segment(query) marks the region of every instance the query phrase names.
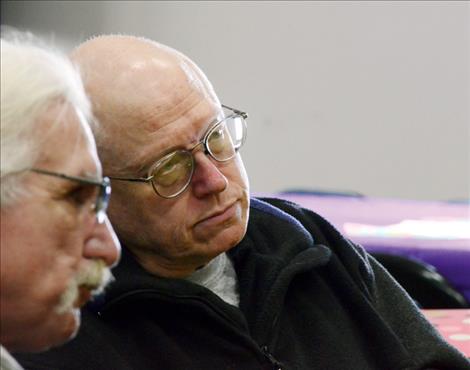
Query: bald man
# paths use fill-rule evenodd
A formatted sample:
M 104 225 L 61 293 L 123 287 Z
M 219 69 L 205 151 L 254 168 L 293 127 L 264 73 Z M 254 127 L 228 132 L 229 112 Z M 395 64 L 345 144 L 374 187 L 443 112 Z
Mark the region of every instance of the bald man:
M 137 369 L 232 369 L 243 370 L 276 369 L 361 369 L 470 369 L 469 361 L 442 340 L 406 294 L 378 263 L 361 248 L 342 237 L 329 223 L 314 213 L 286 201 L 271 199 L 250 199 L 248 181 L 239 151 L 245 141 L 247 115 L 241 110 L 221 104 L 207 78 L 191 60 L 173 49 L 149 40 L 125 36 L 102 36 L 84 43 L 72 55 L 80 66 L 98 121 L 95 134 L 105 174 L 112 179 L 113 193 L 108 213 L 123 246 L 123 259 L 115 271 L 116 282 L 99 301 L 85 310 L 82 330 L 73 343 L 42 356 L 22 358 L 23 364 L 30 369 Z

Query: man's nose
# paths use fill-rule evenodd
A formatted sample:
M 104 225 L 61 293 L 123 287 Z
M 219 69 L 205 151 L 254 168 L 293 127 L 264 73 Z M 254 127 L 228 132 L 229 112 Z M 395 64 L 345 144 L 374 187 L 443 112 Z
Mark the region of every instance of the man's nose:
M 121 248 L 119 241 L 113 229 L 107 216 L 106 215 L 104 222 L 102 223 L 95 222 L 94 228 L 92 232 L 92 236 L 85 242 L 84 252 L 83 254 L 85 258 L 96 259 L 102 259 L 108 266 L 112 267 L 117 264 L 120 258 Z
M 195 168 L 192 180 L 192 188 L 196 197 L 202 198 L 208 195 L 221 192 L 225 190 L 228 184 L 228 180 L 222 173 L 213 161 L 203 151 L 199 151 L 195 153 L 194 152 Z

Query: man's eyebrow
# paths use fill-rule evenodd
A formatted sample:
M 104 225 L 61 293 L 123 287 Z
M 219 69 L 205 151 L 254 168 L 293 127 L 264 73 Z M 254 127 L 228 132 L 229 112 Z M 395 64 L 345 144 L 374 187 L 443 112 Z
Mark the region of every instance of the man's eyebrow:
M 218 110 L 214 112 L 214 114 L 208 120 L 204 120 L 205 123 L 202 125 L 200 129 L 197 137 L 192 144 L 194 144 L 199 141 L 203 140 L 208 131 L 209 131 L 215 126 L 227 117 L 225 115 L 223 111 L 224 110 Z
M 104 176 L 123 176 L 142 177 L 146 177 L 149 167 L 154 164 L 161 156 L 157 158 L 156 156 L 152 156 L 150 159 L 144 160 L 145 156 L 144 154 L 138 158 L 132 161 L 128 160 L 126 161 L 125 165 L 118 167 L 120 168 L 115 168 L 111 169 L 109 173 L 105 173 Z
M 206 134 L 208 130 L 209 130 L 216 125 L 226 118 L 223 112 L 218 112 L 208 123 L 206 126 L 202 137 Z
M 135 171 L 135 173 L 144 176 L 146 176 L 151 167 L 165 156 L 178 150 L 185 150 L 187 149 L 187 145 L 183 144 L 179 145 L 173 145 L 159 152 L 148 160 L 143 162 Z

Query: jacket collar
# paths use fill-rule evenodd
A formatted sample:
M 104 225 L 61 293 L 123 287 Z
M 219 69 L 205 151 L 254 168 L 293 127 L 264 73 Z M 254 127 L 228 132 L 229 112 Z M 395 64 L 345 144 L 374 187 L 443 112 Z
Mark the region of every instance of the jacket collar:
M 237 273 L 240 293 L 240 308 L 244 313 L 255 337 L 262 334 L 270 322 L 274 322 L 277 314 L 275 307 L 281 307 L 290 283 L 296 275 L 313 270 L 327 264 L 331 256 L 331 250 L 323 245 L 315 243 L 314 236 L 295 218 L 278 208 L 274 207 L 268 203 L 257 199 L 252 199 L 251 203 L 250 220 L 246 236 L 238 246 L 229 251 L 229 255 L 232 259 Z

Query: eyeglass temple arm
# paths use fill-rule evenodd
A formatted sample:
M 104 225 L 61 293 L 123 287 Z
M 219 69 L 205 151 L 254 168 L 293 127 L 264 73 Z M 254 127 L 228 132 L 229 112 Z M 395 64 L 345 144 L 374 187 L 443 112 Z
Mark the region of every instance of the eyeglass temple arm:
M 235 108 L 230 107 L 226 105 L 222 104 L 221 106 L 232 111 L 237 114 L 241 116 L 245 119 L 248 117 L 248 114 L 245 112 L 239 110 Z
M 147 178 L 135 178 L 117 177 L 109 176 L 107 177 L 113 180 L 123 181 L 138 182 L 147 182 L 151 180 L 152 180 L 153 176 L 151 176 Z
M 105 180 L 103 178 L 103 181 L 98 181 L 82 177 L 72 176 L 67 175 L 50 171 L 35 168 L 31 168 L 30 171 L 41 174 L 45 175 L 52 176 L 68 180 L 81 182 L 86 184 L 102 186 Z

